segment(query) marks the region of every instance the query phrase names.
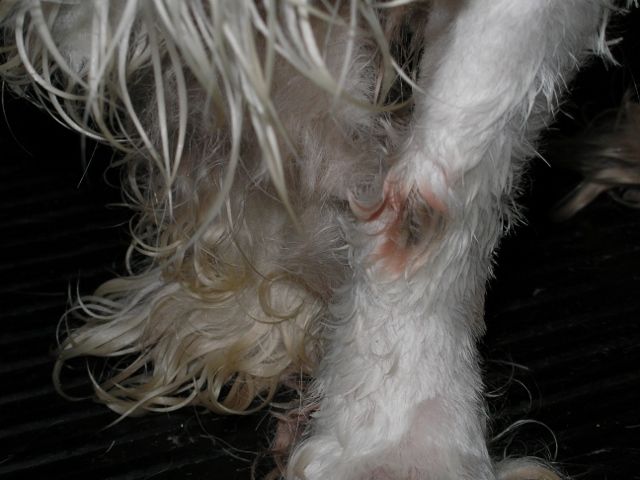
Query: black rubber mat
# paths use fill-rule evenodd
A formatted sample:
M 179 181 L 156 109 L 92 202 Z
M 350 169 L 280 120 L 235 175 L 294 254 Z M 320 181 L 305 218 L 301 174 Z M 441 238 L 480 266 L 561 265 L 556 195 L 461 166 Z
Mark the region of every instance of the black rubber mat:
M 246 417 L 221 417 L 195 409 L 128 419 L 107 428 L 118 416 L 93 401 L 69 402 L 55 393 L 51 380 L 57 322 L 78 283 L 85 294 L 121 267 L 126 241 L 127 212 L 105 204 L 119 200 L 117 191 L 106 186 L 101 177 L 109 155 L 103 150 L 88 153 L 90 177 L 84 178 L 78 138 L 24 103 L 8 100 L 5 106 L 13 133 L 4 124 L 0 132 L 0 403 L 0 478 L 92 479 L 141 479 L 146 478 L 249 479 L 256 454 L 266 447 L 270 423 L 267 412 Z M 557 457 L 566 472 L 580 479 L 640 479 L 640 211 L 624 207 L 605 196 L 570 221 L 558 224 L 548 221 L 549 206 L 571 187 L 573 180 L 536 161 L 523 201 L 527 207 L 529 222 L 504 241 L 498 257 L 495 280 L 491 284 L 487 308 L 488 334 L 482 346 L 490 393 L 489 404 L 497 419 L 493 425 L 495 453 L 553 454 L 557 446 Z M 572 101 L 564 108 L 580 120 L 618 102 L 623 86 L 633 84 L 632 69 L 605 69 L 597 65 L 582 75 Z M 82 364 L 65 376 L 72 393 L 89 391 Z M 636 31 L 616 53 L 623 57 L 639 52 Z M 557 128 L 569 131 L 575 125 L 564 118 Z

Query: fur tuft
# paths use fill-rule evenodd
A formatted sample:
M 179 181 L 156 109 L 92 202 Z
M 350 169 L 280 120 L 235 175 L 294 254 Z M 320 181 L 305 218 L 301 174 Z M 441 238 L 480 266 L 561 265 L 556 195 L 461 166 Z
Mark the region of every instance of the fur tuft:
M 640 111 L 640 105 L 627 96 L 621 108 L 602 117 L 577 138 L 565 141 L 555 146 L 557 158 L 553 162 L 564 169 L 576 171 L 583 177 L 582 182 L 555 207 L 554 217 L 558 220 L 564 220 L 574 215 L 601 194 L 607 192 L 615 199 L 629 206 L 640 208 Z

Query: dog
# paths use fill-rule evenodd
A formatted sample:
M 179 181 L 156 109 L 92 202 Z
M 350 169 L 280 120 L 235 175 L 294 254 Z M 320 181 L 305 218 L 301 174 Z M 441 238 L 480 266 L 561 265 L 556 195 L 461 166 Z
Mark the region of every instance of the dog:
M 488 450 L 477 340 L 482 336 L 485 287 L 498 241 L 518 218 L 517 186 L 541 131 L 549 124 L 573 75 L 591 55 L 609 56 L 605 27 L 611 15 L 627 5 L 605 0 L 404 0 L 386 2 L 299 0 L 5 0 L 0 3 L 0 27 L 3 33 L 1 76 L 15 93 L 28 97 L 87 138 L 108 144 L 121 154 L 124 198 L 134 211 L 126 276 L 112 279 L 70 307 L 54 375 L 58 380 L 65 361 L 82 356 L 121 358 L 109 378 L 94 378 L 96 397 L 123 416 L 196 404 L 224 414 L 249 412 L 268 405 L 282 384 L 300 392 L 299 404 L 282 414 L 272 446 L 286 479 L 384 480 L 443 479 L 556 480 L 561 475 L 544 461 L 526 458 L 493 462 Z

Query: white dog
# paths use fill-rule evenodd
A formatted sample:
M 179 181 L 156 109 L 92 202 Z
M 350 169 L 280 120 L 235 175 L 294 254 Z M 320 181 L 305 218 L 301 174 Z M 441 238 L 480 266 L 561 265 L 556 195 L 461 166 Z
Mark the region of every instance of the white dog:
M 268 404 L 281 383 L 301 389 L 301 404 L 282 418 L 273 446 L 276 453 L 288 452 L 282 475 L 289 479 L 332 480 L 558 479 L 560 474 L 532 459 L 492 462 L 485 442 L 485 411 L 476 342 L 483 332 L 483 299 L 495 247 L 516 214 L 514 199 L 521 170 L 535 153 L 536 136 L 550 121 L 569 80 L 589 54 L 608 55 L 604 26 L 617 4 L 608 0 L 63 0 L 1 0 L 0 15 L 3 38 L 0 76 L 18 93 L 26 95 L 86 137 L 106 142 L 123 153 L 125 198 L 135 211 L 126 277 L 111 280 L 70 309 L 68 334 L 61 347 L 57 373 L 67 359 L 79 356 L 125 357 L 110 379 L 96 379 L 97 397 L 122 415 L 200 404 L 222 413 L 246 412 Z

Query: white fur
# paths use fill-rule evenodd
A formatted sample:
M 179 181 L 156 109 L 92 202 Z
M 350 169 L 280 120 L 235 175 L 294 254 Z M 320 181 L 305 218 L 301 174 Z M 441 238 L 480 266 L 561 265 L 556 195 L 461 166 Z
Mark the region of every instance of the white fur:
M 413 130 L 402 155 L 392 169 L 403 187 L 430 189 L 447 206 L 444 234 L 431 248 L 423 265 L 412 277 L 392 279 L 376 265 L 367 266 L 366 256 L 377 238 L 363 244 L 353 281 L 334 315 L 347 320 L 338 324 L 316 382 L 322 398 L 311 438 L 294 452 L 289 475 L 304 471 L 308 478 L 426 478 L 487 479 L 495 477 L 483 439 L 485 423 L 475 342 L 482 329 L 483 288 L 490 271 L 491 254 L 501 233 L 501 220 L 506 214 L 503 196 L 511 191 L 515 166 L 532 152 L 532 126 L 546 123 L 565 81 L 575 71 L 587 47 L 596 48 L 603 7 L 599 2 L 538 2 L 510 0 L 486 2 L 478 0 L 464 3 L 441 2 L 449 31 L 435 33 L 422 61 L 420 85 Z
M 493 464 L 485 442 L 485 416 L 476 342 L 483 331 L 483 298 L 494 249 L 513 215 L 518 177 L 525 161 L 535 154 L 535 137 L 550 120 L 566 85 L 589 53 L 607 54 L 603 31 L 612 5 L 603 0 L 446 0 L 388 2 L 241 1 L 99 0 L 73 1 L 13 0 L 0 5 L 0 18 L 5 36 L 0 74 L 18 93 L 30 95 L 73 128 L 123 151 L 128 167 L 124 188 L 138 215 L 129 260 L 130 276 L 110 281 L 70 310 L 82 320 L 62 344 L 58 369 L 69 357 L 138 355 L 132 364 L 95 388 L 100 399 L 124 415 L 200 403 L 222 412 L 244 411 L 268 402 L 279 382 L 301 372 L 315 375 L 300 411 L 314 412 L 302 438 L 296 432 L 286 473 L 288 479 L 558 479 L 551 468 L 526 460 Z M 396 42 L 412 43 L 398 32 L 410 28 L 419 68 L 399 64 L 390 47 Z M 415 80 L 407 106 L 385 103 L 402 76 L 404 89 Z

